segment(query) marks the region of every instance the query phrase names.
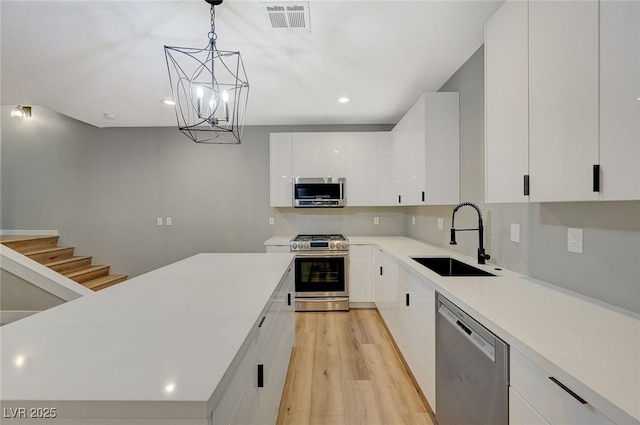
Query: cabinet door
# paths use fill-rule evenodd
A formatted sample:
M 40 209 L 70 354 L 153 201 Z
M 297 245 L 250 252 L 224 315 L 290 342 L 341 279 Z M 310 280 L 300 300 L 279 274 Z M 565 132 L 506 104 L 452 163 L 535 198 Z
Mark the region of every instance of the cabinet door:
M 333 132 L 318 132 L 314 133 L 293 133 L 293 175 L 297 177 L 345 177 L 346 173 L 345 133 L 341 132 L 337 133 Z
M 425 93 L 425 116 L 421 118 L 426 122 L 424 128 L 424 147 L 427 163 L 417 164 L 424 169 L 420 174 L 424 176 L 423 191 L 417 193 L 420 198 L 417 203 L 428 205 L 444 205 L 457 204 L 459 200 L 460 177 L 459 168 L 459 93 L 455 92 Z
M 510 387 L 509 388 L 509 425 L 549 425 L 549 423 L 542 418 L 529 404 L 525 402 L 519 394 Z
M 640 103 L 639 99 L 640 93 L 640 1 L 621 1 L 600 1 L 600 163 L 602 172 L 601 191 L 601 200 L 619 200 L 640 199 Z
M 378 201 L 377 205 L 385 206 L 390 205 L 397 205 L 397 193 L 395 193 L 394 188 L 392 170 L 392 136 L 391 132 L 378 132 L 378 172 L 377 176 L 378 180 Z
M 403 170 L 403 146 L 405 143 L 406 135 L 404 130 L 405 124 L 402 119 L 393 129 L 391 133 L 391 177 L 393 196 L 391 205 L 402 205 L 402 194 L 404 185 L 405 185 L 403 180 L 406 174 Z
M 436 373 L 435 352 L 435 290 L 428 285 L 423 279 L 415 274 L 409 269 L 401 267 L 399 282 L 401 302 L 398 306 L 401 323 L 400 339 L 402 343 L 401 351 L 421 389 L 434 410 L 436 405 L 435 378 Z
M 374 282 L 374 300 L 377 308 L 381 314 L 388 328 L 392 331 L 397 328 L 395 316 L 397 312 L 398 294 L 398 262 L 394 257 L 386 253 L 380 249 L 376 249 L 375 259 L 377 268 L 373 270 L 376 275 Z
M 486 23 L 484 52 L 485 58 L 485 202 L 490 203 L 517 202 L 527 202 L 529 197 L 524 194 L 524 176 L 529 174 L 528 154 L 529 136 L 528 84 L 528 1 L 506 0 Z
M 530 199 L 535 202 L 597 200 L 599 195 L 593 191 L 593 165 L 598 163 L 598 1 L 531 1 L 529 6 L 529 74 L 530 154 Z
M 292 179 L 292 133 L 270 133 L 270 207 L 291 207 L 293 194 Z
M 372 245 L 351 245 L 349 249 L 349 298 L 350 302 L 373 302 L 372 249 Z
M 346 134 L 346 194 L 348 206 L 375 206 L 378 202 L 378 136 L 376 132 L 352 132 Z
M 421 205 L 422 193 L 426 191 L 425 183 L 426 185 L 425 169 L 426 163 L 425 140 L 426 113 L 425 106 L 425 95 L 423 94 L 417 102 L 412 107 L 402 119 L 405 121 L 403 145 L 401 146 L 402 152 L 402 172 L 404 173 L 402 191 L 402 205 Z

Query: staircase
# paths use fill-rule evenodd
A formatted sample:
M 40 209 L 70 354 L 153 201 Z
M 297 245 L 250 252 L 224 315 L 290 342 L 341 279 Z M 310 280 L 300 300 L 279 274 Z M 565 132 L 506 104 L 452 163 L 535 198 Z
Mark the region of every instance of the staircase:
M 38 262 L 80 284 L 92 290 L 97 291 L 127 280 L 128 275 L 109 275 L 110 265 L 93 265 L 91 256 L 74 256 L 75 247 L 58 247 L 58 236 L 0 236 L 0 243 Z

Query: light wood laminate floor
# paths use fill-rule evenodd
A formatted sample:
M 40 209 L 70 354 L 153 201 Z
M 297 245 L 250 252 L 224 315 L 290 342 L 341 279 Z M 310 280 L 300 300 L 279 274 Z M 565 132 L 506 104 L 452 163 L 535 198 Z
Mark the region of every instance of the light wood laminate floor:
M 296 313 L 296 346 L 293 351 L 279 412 L 277 425 L 433 425 L 429 409 L 412 380 L 377 312 L 372 309 L 355 309 L 348 312 Z

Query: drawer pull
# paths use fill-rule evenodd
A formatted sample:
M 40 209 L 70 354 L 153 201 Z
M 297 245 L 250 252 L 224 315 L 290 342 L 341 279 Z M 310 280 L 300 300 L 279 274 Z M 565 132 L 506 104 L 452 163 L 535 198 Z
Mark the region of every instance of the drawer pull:
M 263 316 L 258 326 L 258 328 L 261 328 L 263 324 L 266 319 L 266 316 Z
M 582 404 L 588 404 L 588 402 L 579 396 L 574 392 L 555 378 L 554 377 L 550 377 L 548 378 L 568 393 Z

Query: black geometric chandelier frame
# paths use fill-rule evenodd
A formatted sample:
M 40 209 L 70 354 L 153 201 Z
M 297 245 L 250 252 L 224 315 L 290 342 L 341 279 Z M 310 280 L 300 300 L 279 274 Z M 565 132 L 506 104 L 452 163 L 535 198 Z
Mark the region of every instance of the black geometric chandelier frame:
M 249 85 L 242 59 L 239 51 L 221 51 L 216 48 L 215 15 L 214 6 L 221 4 L 223 0 L 204 0 L 210 4 L 211 26 L 208 45 L 204 49 L 164 46 L 165 54 L 179 130 L 196 143 L 231 144 L 240 144 L 242 135 L 248 98 Z

